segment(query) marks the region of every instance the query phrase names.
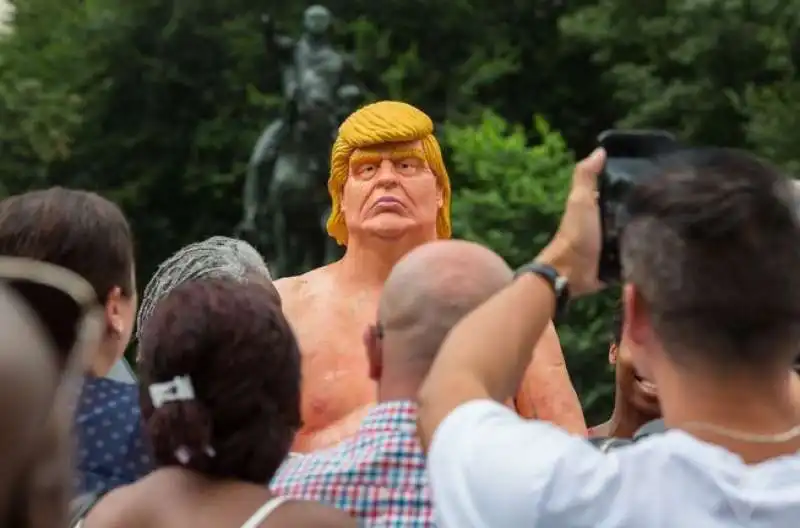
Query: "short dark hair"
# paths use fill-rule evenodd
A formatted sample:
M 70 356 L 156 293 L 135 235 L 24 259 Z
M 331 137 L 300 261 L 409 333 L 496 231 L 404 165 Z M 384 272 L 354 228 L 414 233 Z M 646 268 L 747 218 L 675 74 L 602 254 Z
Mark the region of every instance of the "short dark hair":
M 0 201 L 0 255 L 29 258 L 54 264 L 70 270 L 81 276 L 91 284 L 100 303 L 105 304 L 109 294 L 114 287 L 119 287 L 126 297 L 133 293 L 132 273 L 134 264 L 133 245 L 130 227 L 123 213 L 116 204 L 92 192 L 54 187 L 12 196 Z
M 769 164 L 745 152 L 720 147 L 679 151 L 658 161 L 659 175 L 632 188 L 628 205 L 630 214 L 621 245 L 624 279 L 634 285 L 650 311 L 654 328 L 675 360 L 701 360 L 707 365 L 741 367 L 788 365 L 794 359 L 800 332 L 800 230 L 788 178 Z M 690 351 L 695 357 L 678 357 L 682 350 Z
M 156 463 L 160 466 L 182 465 L 211 477 L 243 480 L 263 485 L 271 478 L 288 453 L 300 424 L 300 355 L 297 342 L 288 323 L 275 300 L 268 290 L 230 279 L 212 278 L 187 282 L 177 287 L 160 301 L 152 314 L 145 322 L 141 333 L 139 373 L 142 387 L 141 404 Z M 180 376 L 189 376 L 194 388 L 196 400 L 167 403 L 158 409 L 153 407 L 147 389 L 151 384 L 169 381 Z M 184 464 L 175 453 L 183 448 L 192 455 Z

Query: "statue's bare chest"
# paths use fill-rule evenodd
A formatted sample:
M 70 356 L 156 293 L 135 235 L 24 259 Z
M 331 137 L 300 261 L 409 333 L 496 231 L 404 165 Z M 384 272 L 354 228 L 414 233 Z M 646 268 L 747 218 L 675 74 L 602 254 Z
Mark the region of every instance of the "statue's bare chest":
M 302 390 L 302 415 L 307 429 L 321 430 L 359 408 L 375 402 L 376 393 L 375 383 L 369 379 L 367 354 L 363 340 L 364 333 L 369 324 L 373 324 L 377 311 L 377 299 L 373 302 L 344 297 L 327 303 L 315 303 L 315 307 L 293 321 L 293 326 L 301 349 L 303 381 Z
M 312 46 L 302 39 L 298 42 L 295 52 L 295 63 L 301 70 L 306 69 L 311 69 L 330 82 L 337 81 L 343 70 L 344 62 L 341 55 L 329 46 Z

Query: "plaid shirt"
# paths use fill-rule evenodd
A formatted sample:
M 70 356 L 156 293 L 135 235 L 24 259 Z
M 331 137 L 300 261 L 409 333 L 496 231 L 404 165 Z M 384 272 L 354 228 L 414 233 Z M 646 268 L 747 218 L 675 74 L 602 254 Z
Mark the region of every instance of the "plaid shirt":
M 331 448 L 289 459 L 281 467 L 271 483 L 272 490 L 279 495 L 322 502 L 348 512 L 369 527 L 402 528 L 434 527 L 432 507 L 423 451 L 416 435 L 416 405 L 409 401 L 394 401 L 379 404 L 370 411 L 354 436 Z

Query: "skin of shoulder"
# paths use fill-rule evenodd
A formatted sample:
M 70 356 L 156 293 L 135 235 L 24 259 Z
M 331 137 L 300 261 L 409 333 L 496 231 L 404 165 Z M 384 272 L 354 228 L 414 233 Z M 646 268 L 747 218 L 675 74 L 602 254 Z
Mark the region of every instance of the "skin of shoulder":
M 84 521 L 83 528 L 122 528 L 146 525 L 142 518 L 142 510 L 132 506 L 140 502 L 136 499 L 142 494 L 139 486 L 133 484 L 118 488 L 103 496 L 89 512 Z
M 330 266 L 324 266 L 300 275 L 278 279 L 273 283 L 280 296 L 284 313 L 290 322 L 301 319 L 304 312 L 309 309 L 313 309 L 316 301 L 324 290 L 329 289 Z

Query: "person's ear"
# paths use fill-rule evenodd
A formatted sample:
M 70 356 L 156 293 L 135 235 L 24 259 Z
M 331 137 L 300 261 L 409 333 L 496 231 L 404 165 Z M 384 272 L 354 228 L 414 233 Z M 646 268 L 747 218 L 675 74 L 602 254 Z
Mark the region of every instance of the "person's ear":
M 122 312 L 122 292 L 120 287 L 114 286 L 110 291 L 107 297 L 105 305 L 106 325 L 106 332 L 115 337 L 123 335 L 125 322 Z
M 382 374 L 382 342 L 380 334 L 380 328 L 376 325 L 369 325 L 364 334 L 364 342 L 367 355 L 368 365 L 368 374 L 369 378 L 375 381 L 379 380 Z
M 652 340 L 652 327 L 649 309 L 645 302 L 634 285 L 630 284 L 626 284 L 622 291 L 623 326 L 620 339 L 638 345 L 646 344 Z
M 616 344 L 612 343 L 609 347 L 608 358 L 609 364 L 612 365 L 616 365 L 617 361 L 618 352 L 618 348 Z
M 658 343 L 657 336 L 653 333 L 652 318 L 649 307 L 634 285 L 628 284 L 623 287 L 622 294 L 624 317 L 622 336 L 626 343 L 626 351 L 630 356 L 635 370 L 643 377 L 647 379 L 655 379 L 651 370 L 652 361 L 651 357 L 655 349 L 653 345 Z

